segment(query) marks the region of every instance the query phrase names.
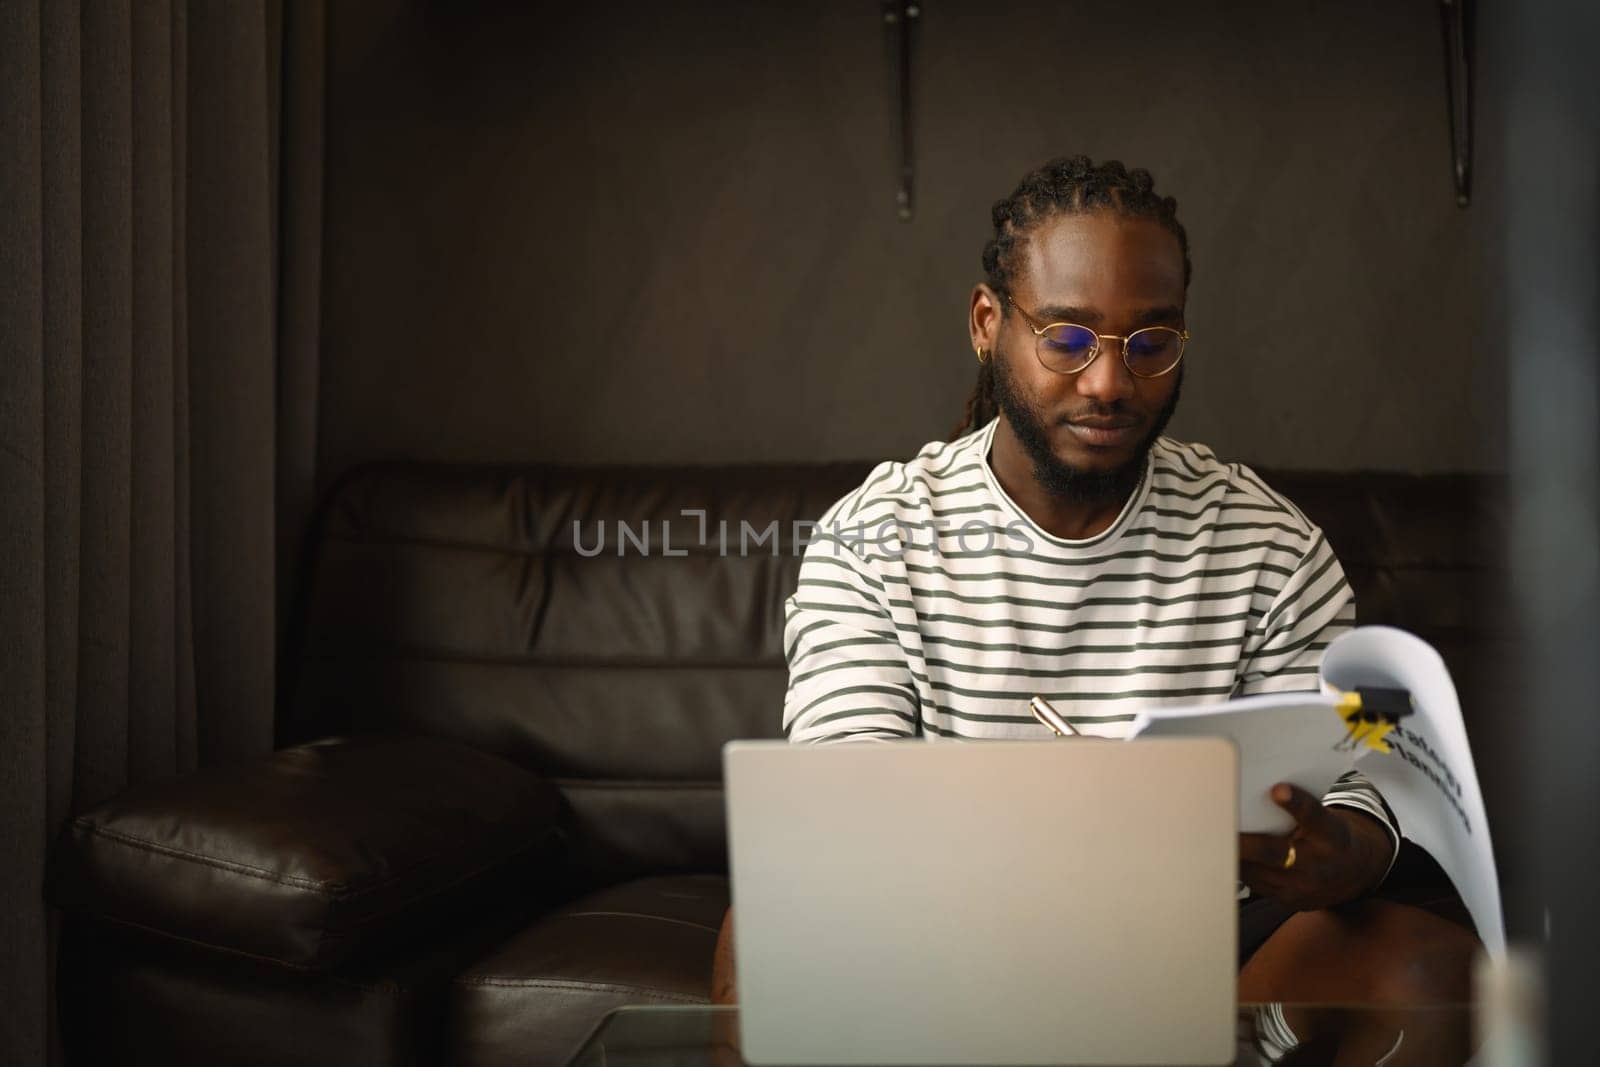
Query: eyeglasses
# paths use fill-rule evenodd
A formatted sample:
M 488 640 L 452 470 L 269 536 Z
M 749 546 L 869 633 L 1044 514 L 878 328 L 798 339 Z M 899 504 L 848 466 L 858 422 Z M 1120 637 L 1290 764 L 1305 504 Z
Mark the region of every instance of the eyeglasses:
M 1123 361 L 1130 373 L 1141 378 L 1157 378 L 1173 370 L 1180 361 L 1190 336 L 1188 331 L 1165 326 L 1141 328 L 1128 335 L 1099 334 L 1085 326 L 1064 322 L 1041 324 L 1011 298 L 1006 298 L 1024 319 L 1036 337 L 1036 357 L 1045 368 L 1058 373 L 1075 374 L 1087 369 L 1100 353 L 1102 340 L 1121 340 Z

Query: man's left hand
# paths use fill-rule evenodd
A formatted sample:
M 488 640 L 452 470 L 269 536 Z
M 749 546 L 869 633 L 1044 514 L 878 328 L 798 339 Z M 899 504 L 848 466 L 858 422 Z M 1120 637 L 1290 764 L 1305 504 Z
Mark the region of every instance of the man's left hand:
M 1313 910 L 1348 902 L 1376 887 L 1385 874 L 1393 853 L 1393 839 L 1379 823 L 1358 811 L 1324 806 L 1317 798 L 1293 785 L 1279 782 L 1271 791 L 1272 800 L 1295 818 L 1296 828 L 1288 835 L 1240 833 L 1240 879 L 1255 893 L 1299 910 Z M 1295 855 L 1293 866 L 1283 866 L 1292 846 Z

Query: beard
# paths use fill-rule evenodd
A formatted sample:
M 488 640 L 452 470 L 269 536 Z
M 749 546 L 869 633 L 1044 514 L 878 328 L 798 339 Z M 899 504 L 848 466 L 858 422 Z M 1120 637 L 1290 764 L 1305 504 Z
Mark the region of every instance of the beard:
M 1175 411 L 1180 396 L 1184 366 L 1180 364 L 1171 396 L 1158 414 L 1149 432 L 1128 461 L 1108 470 L 1082 470 L 1062 461 L 1052 450 L 1044 418 L 1023 399 L 1010 372 L 1006 353 L 997 346 L 991 357 L 993 364 L 993 389 L 996 406 L 1007 419 L 1014 434 L 1031 459 L 1036 482 L 1049 494 L 1072 504 L 1102 504 L 1125 501 L 1137 487 L 1143 475 L 1150 448 L 1162 433 Z M 1120 405 L 1115 404 L 1082 413 L 1108 416 L 1127 413 Z

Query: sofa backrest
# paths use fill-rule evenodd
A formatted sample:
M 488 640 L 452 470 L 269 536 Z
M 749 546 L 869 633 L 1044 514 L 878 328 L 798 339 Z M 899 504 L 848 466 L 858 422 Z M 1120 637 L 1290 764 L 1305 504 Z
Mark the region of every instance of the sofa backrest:
M 384 463 L 356 470 L 334 489 L 322 510 L 293 653 L 300 667 L 286 736 L 295 739 L 351 730 L 413 730 L 453 737 L 510 758 L 557 781 L 577 816 L 581 870 L 595 883 L 649 871 L 721 869 L 726 865 L 719 748 L 730 738 L 778 737 L 786 674 L 782 646 L 782 603 L 795 587 L 805 527 L 866 475 L 868 464 L 701 468 L 506 468 Z M 1494 640 L 1493 601 L 1505 515 L 1493 482 L 1470 476 L 1262 473 L 1325 529 L 1356 587 L 1360 620 L 1404 626 L 1438 645 L 1459 679 L 1484 667 L 1483 649 Z
M 645 469 L 474 468 L 384 464 L 355 471 L 332 492 L 322 511 L 307 595 L 294 714 L 301 737 L 348 730 L 403 729 L 446 735 L 506 756 L 558 781 L 579 824 L 580 868 L 598 882 L 650 870 L 713 870 L 726 865 L 719 748 L 727 738 L 779 737 L 785 678 L 781 605 L 798 580 L 797 520 L 813 520 L 865 476 L 867 465 Z

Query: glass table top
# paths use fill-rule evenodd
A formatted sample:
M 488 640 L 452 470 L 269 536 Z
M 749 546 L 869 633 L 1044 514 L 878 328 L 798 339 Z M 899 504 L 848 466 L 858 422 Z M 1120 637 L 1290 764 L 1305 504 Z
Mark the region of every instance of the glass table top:
M 1237 1067 L 1263 1065 L 1370 1064 L 1394 1067 L 1461 1064 L 1470 1059 L 1474 1014 L 1468 1005 L 1391 1006 L 1290 1004 L 1286 1005 L 1240 1005 L 1237 1017 Z M 568 1064 L 575 1067 L 746 1067 L 738 1048 L 737 1008 L 704 1006 L 642 1006 L 617 1009 L 606 1016 Z

